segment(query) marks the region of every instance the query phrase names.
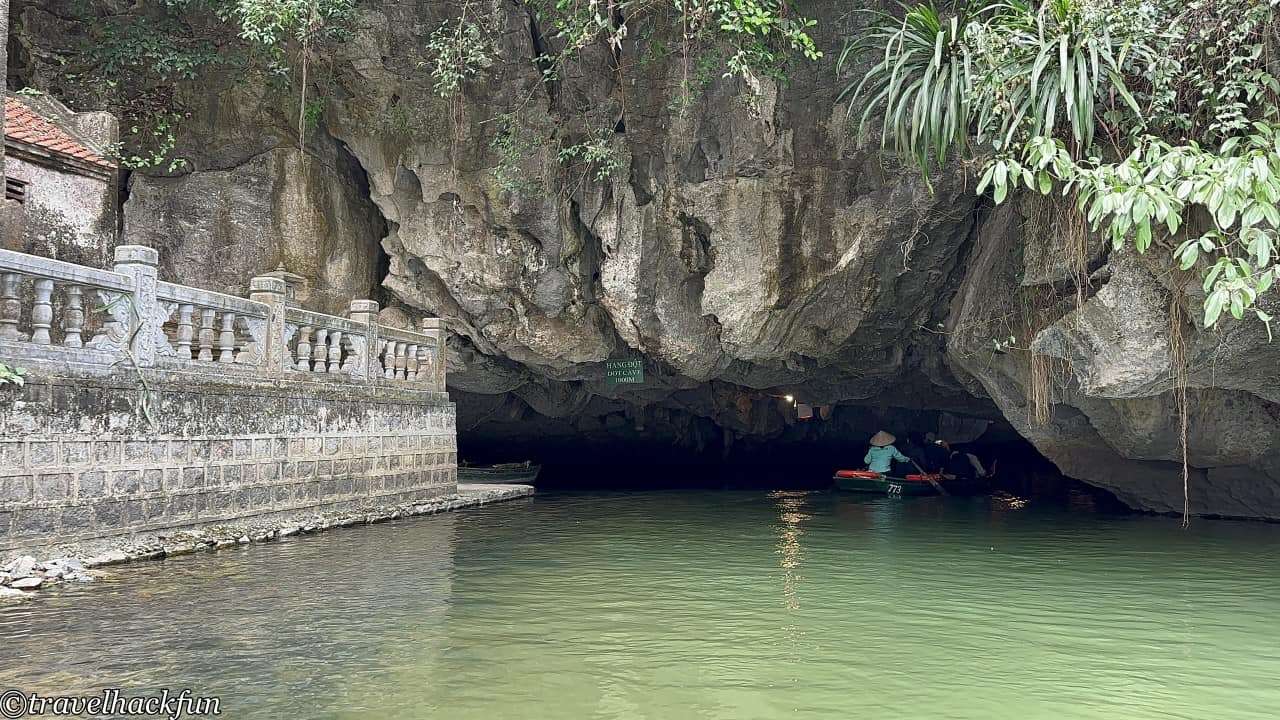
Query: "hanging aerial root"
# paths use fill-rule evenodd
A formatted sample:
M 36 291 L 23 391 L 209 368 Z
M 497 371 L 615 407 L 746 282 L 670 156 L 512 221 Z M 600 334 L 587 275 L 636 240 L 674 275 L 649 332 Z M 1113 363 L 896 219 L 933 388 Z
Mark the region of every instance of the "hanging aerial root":
M 1189 422 L 1188 391 L 1188 372 L 1184 328 L 1186 320 L 1184 307 L 1180 300 L 1182 294 L 1180 285 L 1172 291 L 1169 310 L 1170 326 L 1170 359 L 1174 382 L 1174 390 L 1178 413 L 1183 480 L 1183 497 L 1184 501 L 1182 523 L 1184 529 L 1190 526 L 1188 426 Z
M 1051 416 L 1052 399 L 1053 365 L 1052 358 L 1033 352 L 1030 356 L 1030 380 L 1028 388 L 1028 401 L 1030 409 L 1030 419 L 1032 424 L 1042 426 L 1048 424 Z

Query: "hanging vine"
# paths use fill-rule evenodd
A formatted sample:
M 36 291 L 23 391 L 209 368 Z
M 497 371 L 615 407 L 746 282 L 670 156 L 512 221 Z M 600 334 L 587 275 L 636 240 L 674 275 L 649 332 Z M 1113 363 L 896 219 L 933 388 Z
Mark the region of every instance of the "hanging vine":
M 1188 440 L 1189 436 L 1188 365 L 1186 338 L 1184 329 L 1188 321 L 1182 300 L 1185 281 L 1176 284 L 1170 295 L 1169 311 L 1170 333 L 1170 361 L 1174 384 L 1174 395 L 1177 412 L 1182 468 L 1182 481 L 1183 501 L 1182 528 L 1187 528 L 1190 524 L 1191 511 L 1189 494 L 1190 472 Z

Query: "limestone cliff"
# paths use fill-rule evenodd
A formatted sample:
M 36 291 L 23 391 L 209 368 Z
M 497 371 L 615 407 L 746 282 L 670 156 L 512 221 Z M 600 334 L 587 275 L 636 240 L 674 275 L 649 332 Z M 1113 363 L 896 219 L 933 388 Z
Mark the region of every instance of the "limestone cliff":
M 591 48 L 549 80 L 534 61 L 551 42 L 522 2 L 491 2 L 497 60 L 449 102 L 434 96 L 424 46 L 452 4 L 372 0 L 360 4 L 355 30 L 311 89 L 320 107 L 299 156 L 296 99 L 255 78 L 201 78 L 184 91 L 190 112 L 177 149 L 192 163 L 176 173 L 133 173 L 124 207 L 125 240 L 163 246 L 172 279 L 225 289 L 280 263 L 312 280 L 317 308 L 337 312 L 347 297 L 372 294 L 390 308 L 387 317 L 442 316 L 452 332 L 451 380 L 463 436 L 494 443 L 543 435 L 584 444 L 640 437 L 701 448 L 757 438 L 832 442 L 883 422 L 1005 419 L 1067 473 L 1110 489 L 1132 506 L 1163 511 L 1181 510 L 1180 450 L 1169 379 L 1169 288 L 1158 258 L 1113 257 L 1090 247 L 1086 304 L 1042 301 L 1011 347 L 996 351 L 1026 286 L 1073 300 L 1051 225 L 1031 228 L 1014 205 L 990 212 L 973 192 L 972 178 L 959 166 L 930 179 L 851 139 L 832 61 L 853 21 L 830 3 L 808 2 L 827 61 L 794 65 L 784 85 L 765 80 L 757 93 L 683 58 L 676 38 L 652 21 L 636 20 L 621 49 Z M 1221 337 L 1198 334 L 1187 323 L 1192 363 L 1191 484 L 1195 511 L 1280 518 L 1280 459 L 1274 420 L 1280 385 L 1263 328 L 1231 325 Z M 23 83 L 71 92 L 51 59 L 78 30 L 59 2 L 14 5 L 15 76 Z M 1056 379 L 1050 417 L 1028 421 L 1031 351 L 1047 358 Z M 588 140 L 606 143 L 617 163 L 612 174 L 560 157 L 560 150 Z M 605 384 L 606 359 L 642 357 L 649 382 L 636 389 Z M 800 427 L 779 397 L 838 406 L 831 422 Z

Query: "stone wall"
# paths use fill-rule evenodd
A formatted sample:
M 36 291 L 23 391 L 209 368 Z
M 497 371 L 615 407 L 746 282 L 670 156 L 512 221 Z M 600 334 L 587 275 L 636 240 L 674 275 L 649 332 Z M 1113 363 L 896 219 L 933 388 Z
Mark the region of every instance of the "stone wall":
M 103 179 L 70 174 L 28 161 L 16 153 L 10 152 L 6 161 L 6 172 L 8 176 L 26 183 L 26 197 L 21 207 L 24 230 L 11 249 L 97 266 L 109 260 L 115 237 L 114 187 Z
M 149 371 L 146 391 L 130 370 L 102 378 L 41 377 L 0 397 L 0 527 L 0 551 L 126 533 L 146 531 L 305 509 L 341 510 L 364 505 L 418 502 L 456 493 L 456 454 L 453 405 L 437 392 L 341 383 L 285 382 L 226 382 L 174 371 Z
M 347 318 L 299 308 L 291 299 L 285 277 L 253 277 L 249 300 L 156 280 L 158 253 L 144 246 L 119 246 L 113 270 L 101 270 L 0 249 L 0 361 L 28 370 L 26 385 L 0 385 L 0 551 L 275 513 L 416 503 L 456 492 L 455 409 L 445 392 L 444 331 L 436 319 L 424 320 L 421 332 L 381 326 L 376 301 L 351 299 Z
M 97 267 L 110 263 L 117 238 L 117 194 L 116 171 L 54 154 L 38 152 L 22 142 L 6 141 L 5 176 L 25 183 L 25 197 L 20 208 L 22 231 L 6 234 L 3 243 L 5 248 Z M 22 102 L 64 130 L 74 131 L 77 139 L 93 145 L 95 149 L 110 145 L 116 138 L 115 118 L 104 112 L 74 113 L 51 96 L 23 97 Z

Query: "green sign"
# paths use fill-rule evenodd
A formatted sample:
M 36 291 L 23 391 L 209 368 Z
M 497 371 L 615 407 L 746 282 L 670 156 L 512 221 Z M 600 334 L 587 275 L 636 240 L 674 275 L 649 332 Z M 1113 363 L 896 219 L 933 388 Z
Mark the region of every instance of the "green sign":
M 606 382 L 611 385 L 622 384 L 642 384 L 644 380 L 644 374 L 643 361 L 638 359 L 612 360 L 606 361 Z

